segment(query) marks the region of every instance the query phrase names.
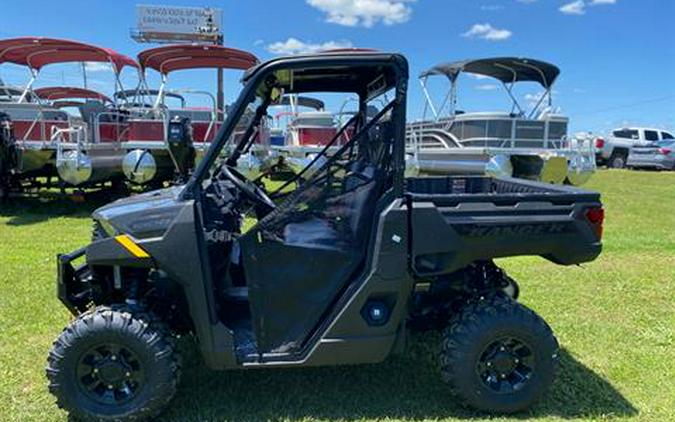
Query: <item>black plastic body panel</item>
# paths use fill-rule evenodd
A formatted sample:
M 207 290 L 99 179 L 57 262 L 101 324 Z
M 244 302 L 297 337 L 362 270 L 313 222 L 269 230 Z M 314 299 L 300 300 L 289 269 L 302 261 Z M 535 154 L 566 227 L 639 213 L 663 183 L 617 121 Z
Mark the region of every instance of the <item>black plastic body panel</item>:
M 601 243 L 592 227 L 584 218 L 586 209 L 600 207 L 600 194 L 570 187 L 550 185 L 513 179 L 495 179 L 487 177 L 459 177 L 440 177 L 408 180 L 407 191 L 410 200 L 412 237 L 411 256 L 412 269 L 418 277 L 433 276 L 453 272 L 475 261 L 522 255 L 539 255 L 556 263 L 566 265 L 583 263 L 594 259 L 601 253 Z

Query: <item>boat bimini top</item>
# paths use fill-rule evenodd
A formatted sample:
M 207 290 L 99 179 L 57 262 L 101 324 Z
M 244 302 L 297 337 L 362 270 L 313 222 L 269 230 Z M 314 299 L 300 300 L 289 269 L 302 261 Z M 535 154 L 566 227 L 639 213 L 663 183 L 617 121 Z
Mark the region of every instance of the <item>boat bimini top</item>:
M 109 63 L 115 76 L 116 84 L 123 89 L 119 76 L 123 69 L 128 66 L 139 69 L 139 64 L 131 58 L 110 49 L 74 41 L 41 37 L 23 37 L 0 40 L 0 63 L 8 62 L 28 67 L 32 76 L 25 88 L 23 94 L 18 102 L 24 102 L 42 67 L 51 64 L 73 62 L 92 62 Z
M 48 87 L 38 88 L 34 90 L 35 95 L 41 99 L 50 101 L 51 102 L 58 100 L 70 99 L 74 99 L 97 100 L 103 103 L 112 103 L 111 99 L 105 95 L 94 90 L 76 87 L 56 86 L 52 87 Z
M 153 69 L 161 74 L 161 82 L 155 102 L 155 107 L 159 107 L 163 99 L 168 74 L 175 71 L 193 69 L 222 69 L 245 70 L 256 65 L 260 62 L 255 55 L 242 50 L 215 45 L 189 44 L 176 44 L 147 49 L 138 54 L 138 60 L 144 74 L 147 69 Z M 200 91 L 180 90 L 179 92 L 199 94 L 209 94 L 208 96 L 213 97 L 208 93 Z M 215 98 L 210 99 L 215 102 Z
M 512 91 L 513 85 L 517 82 L 537 82 L 546 90 L 530 113 L 531 118 L 546 98 L 550 107 L 552 101 L 551 94 L 552 87 L 560 73 L 560 69 L 553 64 L 538 60 L 528 58 L 512 57 L 498 57 L 473 60 L 466 60 L 439 64 L 422 72 L 419 77 L 427 101 L 435 117 L 439 118 L 439 113 L 449 100 L 451 116 L 455 114 L 457 98 L 456 91 L 456 83 L 460 73 L 466 73 L 494 78 L 500 81 L 513 102 L 513 111 L 517 110 L 522 115 L 524 111 L 514 96 Z M 449 79 L 451 86 L 447 96 L 440 107 L 436 109 L 427 90 L 427 78 L 436 75 L 445 76 Z

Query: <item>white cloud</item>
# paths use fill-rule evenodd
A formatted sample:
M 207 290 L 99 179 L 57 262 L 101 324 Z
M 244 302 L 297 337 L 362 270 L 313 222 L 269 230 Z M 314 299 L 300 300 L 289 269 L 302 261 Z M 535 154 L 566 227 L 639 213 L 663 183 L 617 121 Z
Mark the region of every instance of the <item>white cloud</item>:
M 467 73 L 467 75 L 471 78 L 478 80 L 480 80 L 489 79 L 490 77 L 485 75 L 479 74 Z
M 505 40 L 511 37 L 513 32 L 509 31 L 511 30 L 494 28 L 491 24 L 487 23 L 482 24 L 475 24 L 466 32 L 461 35 L 469 38 L 477 38 L 494 41 L 498 41 Z
M 524 97 L 523 97 L 530 107 L 533 107 L 537 105 L 543 97 L 547 96 L 547 92 L 543 90 L 533 94 L 531 93 L 525 94 Z M 551 93 L 551 94 L 553 98 L 557 97 L 558 92 L 554 90 Z
M 87 72 L 109 72 L 111 71 L 111 67 L 110 63 L 100 62 L 86 62 L 85 64 L 85 68 Z
M 565 14 L 572 15 L 584 15 L 586 12 L 586 7 L 588 6 L 609 5 L 613 5 L 617 3 L 617 0 L 578 0 L 567 3 L 559 8 L 559 11 Z
M 501 5 L 482 5 L 480 9 L 483 11 L 490 11 L 490 12 L 503 10 L 505 6 Z
M 255 46 L 259 46 L 264 44 L 264 40 L 262 39 L 258 39 L 254 41 L 253 45 Z
M 475 86 L 475 89 L 483 91 L 488 91 L 495 90 L 499 87 L 497 85 L 493 84 L 483 84 Z
M 408 21 L 412 13 L 412 8 L 406 4 L 415 2 L 417 0 L 305 0 L 308 4 L 326 13 L 326 21 L 346 26 L 363 26 L 369 28 L 381 21 L 386 25 L 392 25 L 402 23 Z
M 265 48 L 270 52 L 276 54 L 288 55 L 297 54 L 315 53 L 319 51 L 346 48 L 350 48 L 353 46 L 351 42 L 344 40 L 334 41 L 330 41 L 319 43 L 304 42 L 295 38 L 291 37 L 285 41 L 281 41 L 270 44 Z
M 586 3 L 582 0 L 577 0 L 570 3 L 564 5 L 559 8 L 559 11 L 565 14 L 572 15 L 582 15 L 586 13 Z

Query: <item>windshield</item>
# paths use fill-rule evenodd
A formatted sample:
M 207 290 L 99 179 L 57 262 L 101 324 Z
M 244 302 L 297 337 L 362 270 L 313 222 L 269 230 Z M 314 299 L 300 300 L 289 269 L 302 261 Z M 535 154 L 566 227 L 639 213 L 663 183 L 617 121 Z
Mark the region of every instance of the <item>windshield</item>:
M 242 141 L 247 132 L 251 132 L 251 138 L 255 139 L 253 143 L 263 141 L 264 137 L 269 135 L 269 131 L 266 119 L 262 119 L 257 125 L 254 117 L 255 117 L 256 110 L 263 105 L 264 98 L 256 94 L 251 101 L 245 105 L 245 110 L 235 125 L 235 130 L 227 140 L 210 169 L 210 174 L 213 175 L 225 162 L 232 154 L 236 145 Z

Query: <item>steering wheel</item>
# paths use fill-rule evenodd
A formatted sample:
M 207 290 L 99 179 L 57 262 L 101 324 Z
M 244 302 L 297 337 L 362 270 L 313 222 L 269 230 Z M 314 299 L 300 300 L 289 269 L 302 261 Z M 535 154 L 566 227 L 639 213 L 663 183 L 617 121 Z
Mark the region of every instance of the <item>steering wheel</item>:
M 220 171 L 223 176 L 229 180 L 255 205 L 261 208 L 261 211 L 266 212 L 273 211 L 276 207 L 275 203 L 270 199 L 262 188 L 249 180 L 233 167 L 227 165 L 223 165 Z

